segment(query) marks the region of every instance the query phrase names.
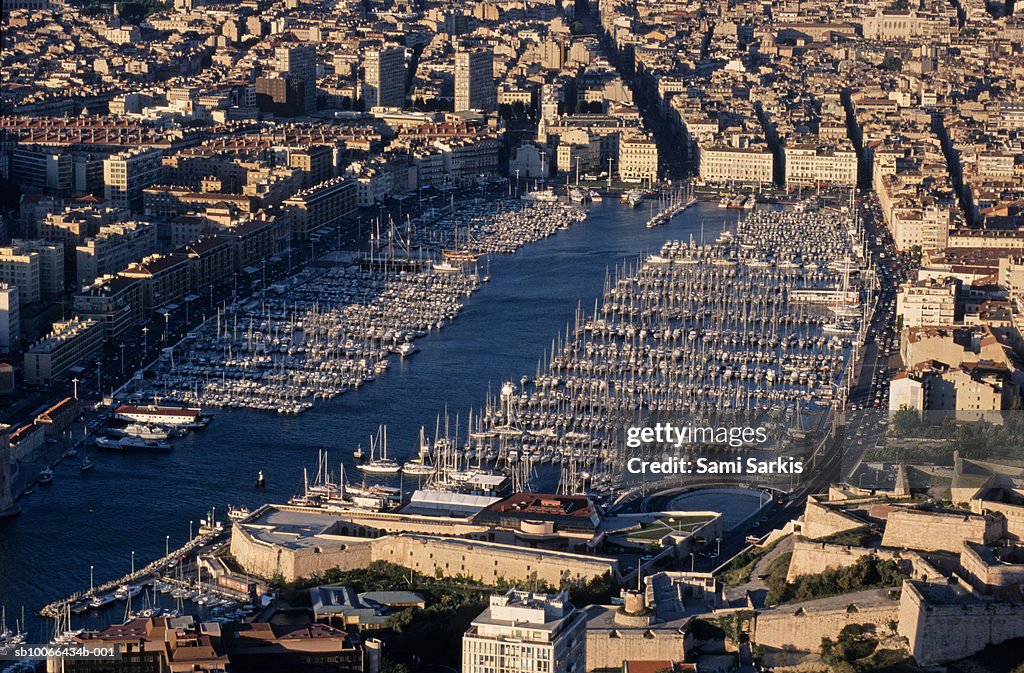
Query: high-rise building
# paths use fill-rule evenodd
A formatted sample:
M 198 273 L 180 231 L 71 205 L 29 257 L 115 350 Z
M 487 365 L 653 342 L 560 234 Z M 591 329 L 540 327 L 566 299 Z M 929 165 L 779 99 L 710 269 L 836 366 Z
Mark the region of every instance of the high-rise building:
M 366 51 L 364 69 L 363 98 L 367 109 L 378 106 L 383 107 L 405 107 L 405 48 L 393 46 Z
M 514 589 L 505 594 L 490 597 L 490 606 L 473 621 L 463 637 L 462 673 L 582 673 L 585 669 L 586 615 L 569 603 L 566 591 L 554 595 L 538 594 Z
M 21 247 L 13 246 L 0 247 L 0 282 L 18 287 L 18 298 L 22 305 L 39 301 L 41 297 L 41 283 L 40 279 L 41 265 L 39 254 Z
M 493 50 L 481 48 L 457 53 L 455 59 L 455 111 L 479 110 L 487 112 L 496 110 L 496 86 L 493 71 Z
M 141 209 L 143 190 L 159 181 L 162 175 L 162 166 L 161 151 L 153 149 L 136 149 L 112 155 L 103 161 L 103 173 L 105 197 L 115 207 Z
M 272 67 L 281 77 L 299 82 L 299 89 L 301 93 L 301 109 L 306 113 L 316 112 L 317 57 L 315 47 L 310 45 L 295 45 L 293 46 L 280 46 L 275 49 L 272 61 Z
M 18 287 L 5 283 L 0 283 L 0 352 L 11 352 L 17 349 L 20 338 L 20 309 Z
M 10 476 L 11 453 L 9 441 L 9 425 L 0 424 L 0 518 L 17 514 L 21 508 L 15 505 L 11 491 Z

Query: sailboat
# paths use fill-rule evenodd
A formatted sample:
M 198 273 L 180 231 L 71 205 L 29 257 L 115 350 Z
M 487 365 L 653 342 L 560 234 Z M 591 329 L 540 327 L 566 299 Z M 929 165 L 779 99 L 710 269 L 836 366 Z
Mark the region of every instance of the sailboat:
M 420 449 L 417 457 L 405 463 L 402 467 L 403 474 L 410 476 L 424 476 L 432 474 L 434 470 L 433 466 L 429 463 L 429 444 L 426 439 L 424 428 L 421 426 L 420 435 Z
M 82 444 L 83 450 L 83 457 L 80 466 L 80 471 L 85 472 L 93 468 L 93 463 L 87 452 L 87 445 L 86 436 L 88 431 L 86 429 Z
M 399 463 L 387 457 L 387 430 L 386 426 L 381 426 L 378 430 L 377 437 L 371 437 L 370 454 L 370 459 L 367 463 L 358 465 L 359 469 L 372 474 L 393 474 L 399 472 L 401 468 Z M 378 445 L 380 446 L 380 457 L 374 457 L 378 454 L 376 450 Z

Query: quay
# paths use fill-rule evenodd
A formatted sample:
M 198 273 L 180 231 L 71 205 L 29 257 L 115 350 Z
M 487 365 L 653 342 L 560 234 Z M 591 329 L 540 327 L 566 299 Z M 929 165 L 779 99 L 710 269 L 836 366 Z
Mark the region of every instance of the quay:
M 220 531 L 210 530 L 200 533 L 178 548 L 138 569 L 123 576 L 50 603 L 41 608 L 38 613 L 42 617 L 58 620 L 69 610 L 73 611 L 76 606 L 87 604 L 94 598 L 109 594 L 121 586 L 148 586 L 175 562 L 183 556 L 203 547 L 224 534 Z

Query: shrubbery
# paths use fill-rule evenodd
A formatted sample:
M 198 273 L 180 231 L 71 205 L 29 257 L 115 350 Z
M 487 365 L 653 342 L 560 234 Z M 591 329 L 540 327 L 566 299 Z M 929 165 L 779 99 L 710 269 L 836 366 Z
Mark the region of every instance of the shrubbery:
M 853 564 L 844 568 L 828 569 L 818 574 L 797 576 L 793 583 L 787 583 L 784 574 L 770 573 L 768 579 L 769 590 L 766 599 L 766 604 L 771 605 L 809 600 L 847 593 L 859 590 L 892 586 L 901 584 L 905 575 L 893 560 L 881 560 L 873 556 L 863 556 Z

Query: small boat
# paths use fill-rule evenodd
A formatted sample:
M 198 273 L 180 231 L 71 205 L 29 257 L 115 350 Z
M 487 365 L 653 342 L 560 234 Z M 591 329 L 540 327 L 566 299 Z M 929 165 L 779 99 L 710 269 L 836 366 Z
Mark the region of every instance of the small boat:
M 259 469 L 258 474 L 256 481 L 256 488 L 265 488 L 265 479 L 263 471 Z
M 115 601 L 115 597 L 111 594 L 94 595 L 90 601 L 90 607 L 95 608 L 101 608 Z
M 410 341 L 406 341 L 401 344 L 395 349 L 402 359 L 403 359 L 413 354 L 418 348 Z
M 360 444 L 353 453 L 353 458 L 357 460 L 362 460 L 365 458 L 365 454 Z
M 235 507 L 229 506 L 228 511 L 228 518 L 232 520 L 240 520 L 246 518 L 250 513 L 250 509 L 243 507 Z
M 43 484 L 47 484 L 52 483 L 54 478 L 54 474 L 51 468 L 45 466 L 39 473 L 37 480 L 38 483 Z
M 93 468 L 93 463 L 90 457 L 87 455 L 83 457 L 80 466 L 80 471 L 85 472 Z

